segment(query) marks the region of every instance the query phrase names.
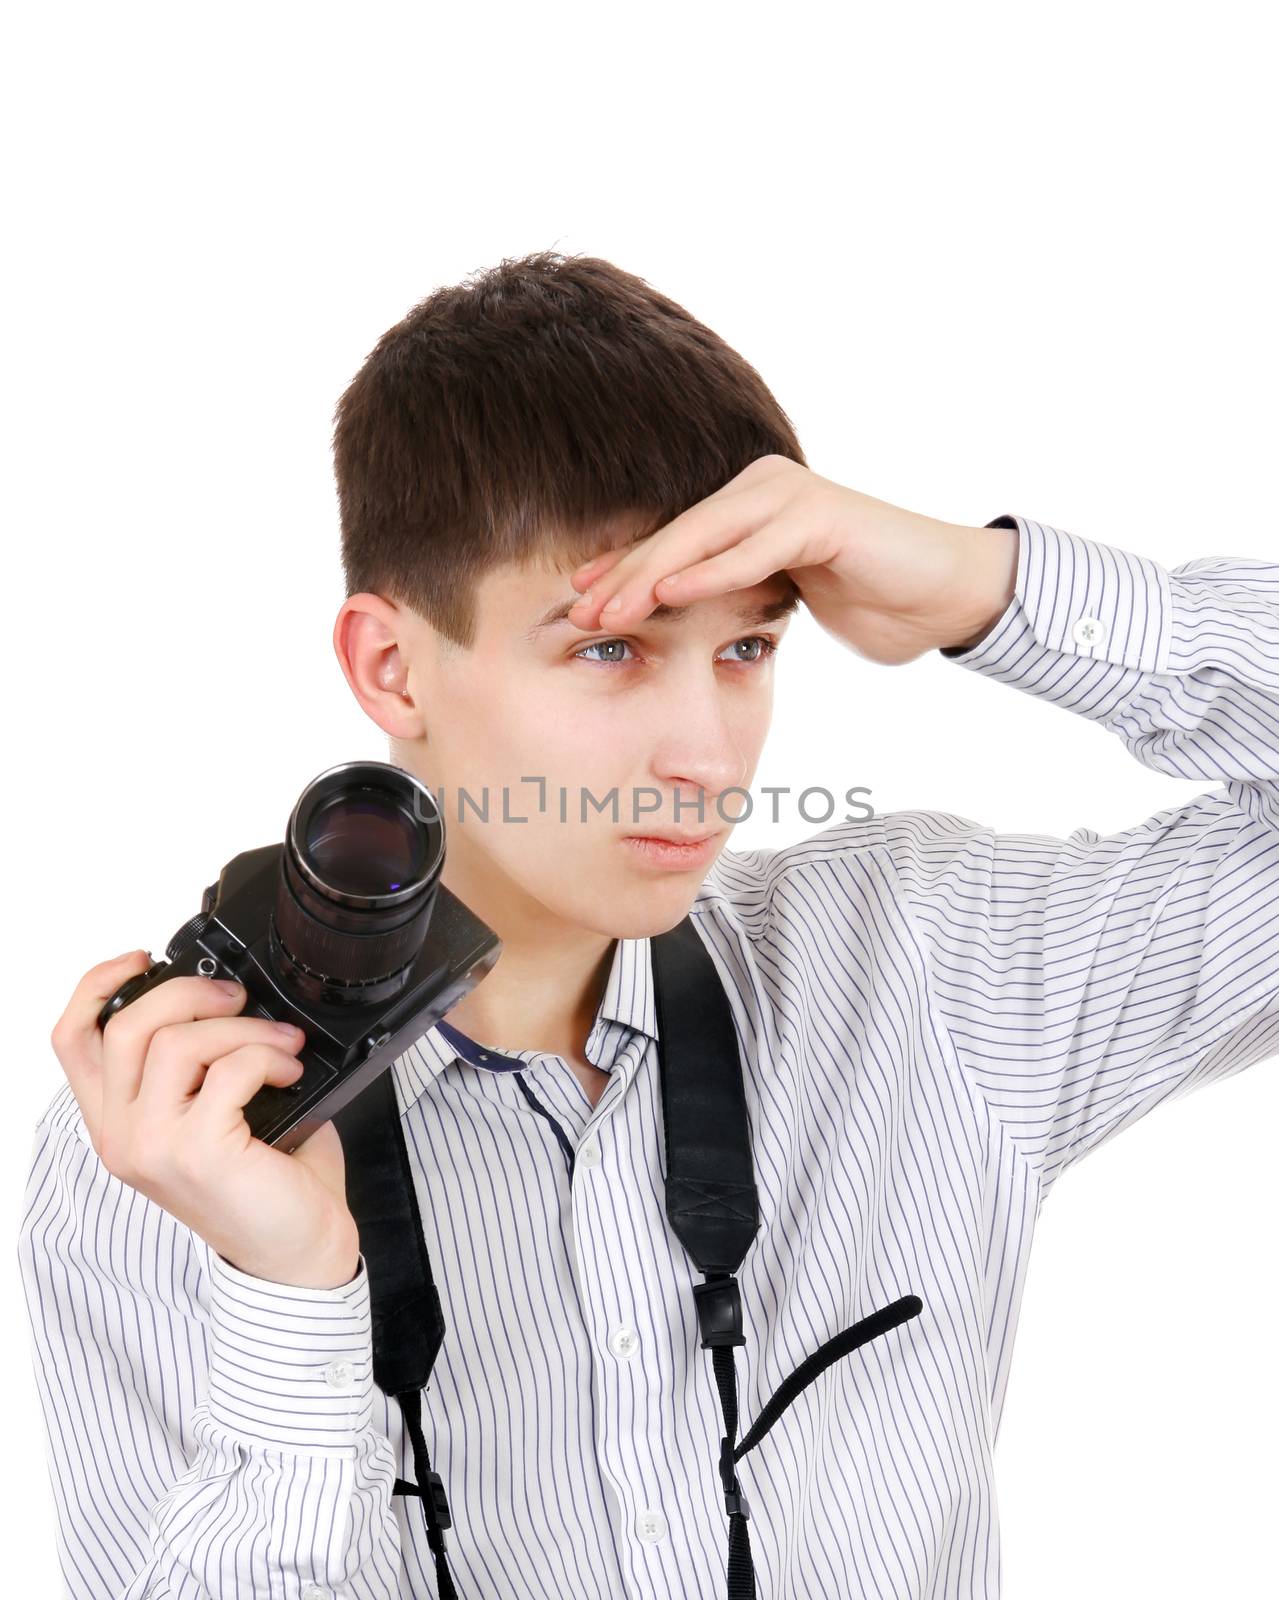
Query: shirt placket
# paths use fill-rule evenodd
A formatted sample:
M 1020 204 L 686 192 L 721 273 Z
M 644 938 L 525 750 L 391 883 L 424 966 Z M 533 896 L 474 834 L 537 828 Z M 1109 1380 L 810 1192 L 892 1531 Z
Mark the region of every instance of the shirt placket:
M 610 1080 L 585 1122 L 578 1144 L 570 1193 L 575 1276 L 589 1336 L 596 1383 L 596 1441 L 601 1477 L 616 1498 L 617 1542 L 629 1591 L 637 1599 L 661 1592 L 669 1574 L 670 1524 L 663 1498 L 672 1491 L 665 1465 L 656 1459 L 650 1447 L 651 1390 L 662 1382 L 655 1365 L 660 1359 L 657 1329 L 634 1264 L 635 1238 L 626 1225 L 632 1207 L 640 1202 L 629 1174 L 628 1143 L 635 1137 L 636 1075 L 651 1042 L 638 1033 L 626 1041 L 612 1067 Z

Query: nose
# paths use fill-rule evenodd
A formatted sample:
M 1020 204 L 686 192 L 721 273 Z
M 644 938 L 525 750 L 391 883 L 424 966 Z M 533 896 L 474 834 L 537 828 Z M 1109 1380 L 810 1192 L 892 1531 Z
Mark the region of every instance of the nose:
M 730 825 L 746 804 L 741 796 L 729 793 L 719 805 L 720 797 L 735 786 L 744 788 L 749 782 L 751 733 L 745 722 L 758 711 L 744 705 L 720 686 L 699 676 L 695 682 L 683 682 L 677 693 L 664 700 L 663 722 L 649 763 L 653 785 L 661 790 L 661 819 L 670 826 L 716 832 Z

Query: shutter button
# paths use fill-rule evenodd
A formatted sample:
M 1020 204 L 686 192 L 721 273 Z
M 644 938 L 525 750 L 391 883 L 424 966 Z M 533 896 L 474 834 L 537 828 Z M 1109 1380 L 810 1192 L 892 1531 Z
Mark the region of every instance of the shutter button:
M 353 1370 L 350 1361 L 341 1360 L 332 1363 L 324 1369 L 324 1377 L 327 1384 L 335 1390 L 343 1391 L 350 1388 L 353 1380 Z

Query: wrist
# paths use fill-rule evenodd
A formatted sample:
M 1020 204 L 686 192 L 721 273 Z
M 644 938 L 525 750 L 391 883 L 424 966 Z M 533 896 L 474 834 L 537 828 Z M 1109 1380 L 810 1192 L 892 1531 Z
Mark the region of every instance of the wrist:
M 268 1263 L 242 1263 L 219 1254 L 219 1260 L 243 1276 L 284 1287 L 328 1291 L 346 1287 L 353 1281 L 359 1269 L 358 1255 L 353 1264 L 347 1263 L 332 1266 L 311 1262 L 304 1268 L 276 1267 Z
M 958 600 L 943 637 L 938 640 L 938 648 L 961 650 L 973 648 L 988 635 L 1013 600 L 1016 590 L 1019 543 L 1017 529 L 984 527 L 966 528 L 960 530 L 965 548 L 961 571 Z
M 333 1247 L 309 1255 L 304 1262 L 289 1262 L 258 1257 L 233 1258 L 219 1252 L 221 1260 L 242 1274 L 271 1283 L 291 1288 L 327 1291 L 343 1288 L 351 1284 L 360 1270 L 360 1252 L 358 1236 L 354 1234 Z

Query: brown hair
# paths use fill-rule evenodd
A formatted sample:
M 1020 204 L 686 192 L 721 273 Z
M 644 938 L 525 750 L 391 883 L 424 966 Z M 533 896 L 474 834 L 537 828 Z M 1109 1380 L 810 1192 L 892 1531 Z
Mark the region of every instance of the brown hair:
M 779 454 L 806 464 L 791 423 L 754 368 L 678 304 L 604 259 L 545 251 L 503 262 L 455 287 L 439 288 L 383 335 L 337 403 L 333 444 L 347 593 L 376 592 L 413 608 L 456 644 L 467 648 L 474 640 L 475 583 L 494 566 L 540 558 L 571 567 L 612 546 L 644 537 L 720 487 L 761 455 Z

